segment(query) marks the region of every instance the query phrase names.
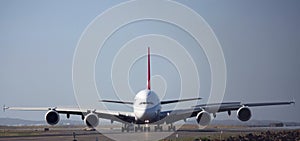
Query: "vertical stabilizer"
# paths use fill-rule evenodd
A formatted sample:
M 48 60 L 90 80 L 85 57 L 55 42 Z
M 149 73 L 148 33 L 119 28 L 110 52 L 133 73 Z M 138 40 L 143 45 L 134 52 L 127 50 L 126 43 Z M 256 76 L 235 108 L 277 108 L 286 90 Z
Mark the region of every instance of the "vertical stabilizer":
M 151 90 L 150 77 L 151 77 L 150 74 L 150 47 L 148 47 L 148 63 L 147 61 L 148 65 L 148 69 L 147 76 L 148 74 L 147 83 L 147 89 L 150 90 Z

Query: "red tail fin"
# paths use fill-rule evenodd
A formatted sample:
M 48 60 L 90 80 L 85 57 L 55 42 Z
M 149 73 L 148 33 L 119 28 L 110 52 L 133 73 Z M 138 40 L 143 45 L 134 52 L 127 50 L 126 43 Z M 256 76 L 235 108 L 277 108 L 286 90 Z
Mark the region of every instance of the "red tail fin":
M 150 77 L 151 77 L 150 74 L 150 47 L 148 47 L 148 73 L 147 71 L 148 75 L 147 84 L 147 89 L 150 90 L 151 90 Z

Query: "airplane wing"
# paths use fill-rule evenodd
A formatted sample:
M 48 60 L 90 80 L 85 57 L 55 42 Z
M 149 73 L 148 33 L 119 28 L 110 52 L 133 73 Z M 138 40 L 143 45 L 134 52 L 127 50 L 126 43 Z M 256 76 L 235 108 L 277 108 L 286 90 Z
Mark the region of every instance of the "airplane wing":
M 263 106 L 280 105 L 285 105 L 294 104 L 294 101 L 289 101 L 285 102 L 273 102 L 253 103 L 231 102 L 217 103 L 213 103 L 197 105 L 187 109 L 183 109 L 164 111 L 160 112 L 160 120 L 155 123 L 161 124 L 165 123 L 169 124 L 180 120 L 184 120 L 188 118 L 195 117 L 199 124 L 201 124 L 199 117 L 204 114 L 207 116 L 208 120 L 202 123 L 210 123 L 210 114 L 215 114 L 219 112 L 228 112 L 229 116 L 231 113 L 231 111 L 239 110 L 243 108 Z M 112 111 L 105 111 L 90 109 L 71 108 L 49 107 L 5 107 L 4 105 L 3 110 L 10 110 L 33 111 L 48 111 L 46 114 L 54 111 L 60 114 L 66 114 L 68 118 L 71 115 L 81 115 L 83 120 L 91 114 L 96 114 L 100 118 L 127 124 L 128 123 L 134 123 L 136 119 L 134 113 L 130 112 Z M 240 120 L 245 121 L 249 120 L 243 120 L 239 118 Z M 250 115 L 251 117 L 251 112 Z
M 134 113 L 130 112 L 114 111 L 106 111 L 90 109 L 71 108 L 49 107 L 8 107 L 4 106 L 3 108 L 4 112 L 6 110 L 28 111 L 51 111 L 53 110 L 60 114 L 66 114 L 68 118 L 70 114 L 71 115 L 81 115 L 83 120 L 89 113 L 92 113 L 97 114 L 99 118 L 106 119 L 123 123 L 130 123 L 134 122 L 135 118 Z
M 214 115 L 219 112 L 228 112 L 229 116 L 231 113 L 231 111 L 235 111 L 241 109 L 239 108 L 250 107 L 267 106 L 282 105 L 286 105 L 293 104 L 296 102 L 292 101 L 289 101 L 285 102 L 272 102 L 254 103 L 250 103 L 234 102 L 214 103 L 202 104 L 194 106 L 191 106 L 193 107 L 188 109 L 172 110 L 166 111 L 162 111 L 160 117 L 162 120 L 159 122 L 164 123 L 172 123 L 180 120 L 184 120 L 188 118 L 195 117 L 197 117 L 199 113 L 204 112 L 210 114 L 214 114 Z
M 249 107 L 267 106 L 282 105 L 286 105 L 293 104 L 296 102 L 292 101 L 287 101 L 289 102 L 269 102 L 253 103 L 249 103 L 235 102 L 217 103 L 208 104 L 204 104 L 193 106 L 194 107 L 203 108 L 201 109 L 207 110 L 207 111 L 212 113 L 215 112 L 222 112 L 227 111 L 238 110 L 239 108 L 244 106 Z M 215 111 L 217 107 L 218 109 L 219 110 Z

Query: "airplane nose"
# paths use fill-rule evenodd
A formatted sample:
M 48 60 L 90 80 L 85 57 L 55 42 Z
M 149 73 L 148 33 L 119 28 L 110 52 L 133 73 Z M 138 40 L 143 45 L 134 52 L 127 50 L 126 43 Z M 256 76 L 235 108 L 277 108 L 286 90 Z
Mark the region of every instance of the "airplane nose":
M 144 119 L 145 115 L 145 111 L 141 110 L 137 110 L 134 112 L 136 117 L 139 119 Z
M 143 121 L 153 119 L 155 116 L 155 112 L 150 111 L 146 109 L 142 110 L 136 110 L 134 111 L 135 115 L 137 118 L 138 119 Z

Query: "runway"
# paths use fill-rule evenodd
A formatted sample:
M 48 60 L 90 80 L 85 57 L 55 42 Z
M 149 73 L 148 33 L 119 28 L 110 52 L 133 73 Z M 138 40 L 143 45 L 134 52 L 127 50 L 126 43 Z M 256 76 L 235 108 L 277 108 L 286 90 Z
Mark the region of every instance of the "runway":
M 164 132 L 128 132 L 122 133 L 121 130 L 113 127 L 111 128 L 104 128 L 100 130 L 102 132 L 94 131 L 85 131 L 83 127 L 64 127 L 54 126 L 50 127 L 49 131 L 44 131 L 45 127 L 1 127 L 0 141 L 15 141 L 19 140 L 28 141 L 36 140 L 41 141 L 66 140 L 71 141 L 75 139 L 78 141 L 101 141 L 109 141 L 116 140 L 129 141 L 152 140 L 164 139 L 173 140 L 179 139 L 182 140 L 190 140 L 192 141 L 205 138 L 213 140 L 220 139 L 227 139 L 232 136 L 246 136 L 249 134 L 262 134 L 266 132 L 271 132 L 275 134 L 283 132 L 291 133 L 290 132 L 294 133 L 299 134 L 300 130 L 300 127 L 296 127 L 292 128 L 288 127 L 282 127 L 278 128 L 270 127 L 232 127 L 210 127 L 206 129 L 199 130 L 194 128 L 194 126 L 186 126 L 174 132 L 162 131 Z M 73 134 L 76 134 L 74 139 Z

